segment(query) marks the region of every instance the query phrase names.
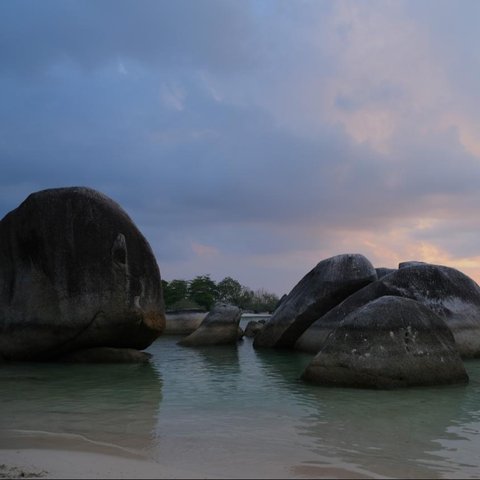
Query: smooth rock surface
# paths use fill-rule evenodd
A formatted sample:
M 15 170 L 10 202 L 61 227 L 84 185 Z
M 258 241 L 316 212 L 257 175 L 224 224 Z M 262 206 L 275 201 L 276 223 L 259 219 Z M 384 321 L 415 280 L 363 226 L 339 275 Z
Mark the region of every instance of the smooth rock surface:
M 322 385 L 349 387 L 386 388 L 448 384 L 468 382 L 468 377 L 456 347 L 452 333 L 443 320 L 430 309 L 418 302 L 409 299 L 392 296 L 383 296 L 354 311 L 344 319 L 343 324 L 333 331 L 319 352 L 305 370 L 302 379 Z
M 47 359 L 83 348 L 104 347 L 144 349 L 161 333 L 165 325 L 164 309 L 159 269 L 149 244 L 122 208 L 106 196 L 94 190 L 80 187 L 45 190 L 32 194 L 16 209 L 5 216 L 0 223 L 0 358 L 7 360 L 24 360 Z
M 197 329 L 206 316 L 208 312 L 201 310 L 180 310 L 178 311 L 166 312 L 166 326 L 163 335 L 188 335 Z
M 380 279 L 387 275 L 396 271 L 396 269 L 381 267 L 377 267 L 379 268 L 375 268 L 377 274 L 377 278 Z
M 318 263 L 316 267 L 304 276 L 277 308 L 265 326 L 256 336 L 254 340 L 254 347 L 292 347 L 305 330 L 317 319 L 354 292 L 377 279 L 376 271 L 371 263 L 361 254 L 343 254 L 326 259 Z
M 207 315 L 197 329 L 192 333 L 178 342 L 179 345 L 188 346 L 216 345 L 229 344 L 235 344 L 239 339 L 241 334 L 239 324 L 242 314 L 242 310 L 238 307 L 223 303 L 217 303 Z
M 311 326 L 298 340 L 295 345 L 295 349 L 316 354 L 320 349 L 328 334 L 342 322 L 347 315 L 371 301 L 386 295 L 392 295 L 416 300 L 432 310 L 440 316 L 451 330 L 454 336 L 458 350 L 462 357 L 480 357 L 480 287 L 470 278 L 458 270 L 443 265 L 417 264 L 403 267 L 356 292 L 326 314 L 318 318 Z
M 400 262 L 398 266 L 399 269 L 406 268 L 414 266 L 424 265 L 428 265 L 428 263 L 419 261 L 412 260 L 414 261 L 408 261 Z

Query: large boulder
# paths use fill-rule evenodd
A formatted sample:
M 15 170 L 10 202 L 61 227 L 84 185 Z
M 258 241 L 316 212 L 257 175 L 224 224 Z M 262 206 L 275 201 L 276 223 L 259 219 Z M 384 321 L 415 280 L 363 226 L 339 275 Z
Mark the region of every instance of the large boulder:
M 218 345 L 229 344 L 235 344 L 243 334 L 243 330 L 240 335 L 240 329 L 239 324 L 242 312 L 241 309 L 235 306 L 223 303 L 217 303 L 207 315 L 197 329 L 192 333 L 178 342 L 179 345 L 188 346 Z
M 159 269 L 149 244 L 122 208 L 106 196 L 94 190 L 80 187 L 45 190 L 32 194 L 16 209 L 5 216 L 0 223 L 0 358 L 11 360 L 49 359 L 80 349 L 101 347 L 145 349 L 161 333 L 165 325 L 164 309 Z
M 381 267 L 377 267 L 379 268 L 375 268 L 377 274 L 377 278 L 379 279 L 382 278 L 387 275 L 396 271 L 396 269 Z
M 454 336 L 458 350 L 463 357 L 480 357 L 480 287 L 469 277 L 457 270 L 450 267 L 414 262 L 410 266 L 405 265 L 401 268 L 356 292 L 326 314 L 318 318 L 304 333 L 295 344 L 296 349 L 316 354 L 320 349 L 329 333 L 341 323 L 348 314 L 377 298 L 387 295 L 391 295 L 414 299 L 426 306 L 441 317 L 451 330 Z
M 362 254 L 343 254 L 326 259 L 320 262 L 308 273 L 299 282 L 277 308 L 264 328 L 255 336 L 254 347 L 292 347 L 305 330 L 317 319 L 354 292 L 377 279 L 376 271 L 371 263 Z
M 298 338 L 294 346 L 294 349 L 305 352 L 315 354 L 321 349 L 326 339 L 333 330 L 340 326 L 347 315 L 362 307 L 367 303 L 375 299 L 392 293 L 386 287 L 382 279 L 368 285 L 354 293 L 312 323 L 310 327 Z
M 305 380 L 323 385 L 350 387 L 385 388 L 462 383 L 468 382 L 468 377 L 456 347 L 452 333 L 443 320 L 429 308 L 413 300 L 392 296 L 384 296 L 367 304 L 348 315 L 339 327 L 333 331 L 319 352 L 305 370 L 302 376 Z
M 166 317 L 166 326 L 163 335 L 188 335 L 197 329 L 206 316 L 208 312 L 201 310 L 179 310 L 175 311 L 167 311 L 165 315 Z

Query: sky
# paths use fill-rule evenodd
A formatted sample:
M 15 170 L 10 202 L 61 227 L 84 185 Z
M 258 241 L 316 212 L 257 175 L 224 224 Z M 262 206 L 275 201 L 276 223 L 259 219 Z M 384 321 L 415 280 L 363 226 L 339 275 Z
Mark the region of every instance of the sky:
M 400 261 L 417 260 L 452 266 L 480 282 L 480 214 L 480 2 L 473 0 L 371 1 L 195 0 L 1 0 L 0 11 L 0 218 L 18 206 L 30 193 L 51 187 L 90 186 L 115 199 L 127 212 L 152 246 L 164 280 L 187 279 L 208 273 L 216 282 L 229 275 L 252 289 L 262 288 L 280 295 L 287 293 L 320 260 L 342 253 L 362 253 L 377 267 L 396 267 Z

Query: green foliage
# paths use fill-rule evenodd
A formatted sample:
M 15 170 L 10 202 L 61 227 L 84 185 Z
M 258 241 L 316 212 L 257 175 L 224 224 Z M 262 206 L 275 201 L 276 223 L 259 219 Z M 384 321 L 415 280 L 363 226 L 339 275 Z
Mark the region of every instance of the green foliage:
M 176 309 L 195 308 L 202 307 L 208 310 L 212 307 L 215 302 L 220 301 L 235 305 L 247 311 L 262 312 L 273 312 L 279 300 L 276 295 L 263 289 L 254 291 L 242 285 L 236 280 L 231 277 L 226 277 L 221 281 L 217 283 L 210 278 L 210 275 L 200 275 L 189 281 L 183 280 L 173 280 L 169 282 L 162 280 L 162 286 L 164 290 L 164 296 L 167 309 Z
M 254 292 L 252 298 L 250 306 L 251 309 L 256 312 L 273 312 L 278 304 L 279 300 L 278 296 L 263 289 L 261 289 Z
M 187 298 L 188 288 L 188 282 L 184 280 L 173 280 L 169 282 L 162 280 L 162 284 L 164 296 L 165 304 L 168 308 L 169 307 L 183 299 Z
M 221 281 L 217 284 L 217 290 L 218 300 L 222 301 L 227 303 L 236 304 L 240 298 L 243 292 L 242 285 L 236 280 L 230 277 L 226 277 Z
M 191 299 L 201 306 L 205 307 L 208 311 L 217 299 L 217 290 L 216 283 L 212 280 L 211 280 L 209 275 L 204 275 L 202 276 L 198 276 L 189 282 L 188 295 L 190 299 Z
M 168 309 L 171 310 L 202 310 L 206 311 L 206 308 L 201 306 L 190 298 L 184 298 L 172 304 L 168 305 Z

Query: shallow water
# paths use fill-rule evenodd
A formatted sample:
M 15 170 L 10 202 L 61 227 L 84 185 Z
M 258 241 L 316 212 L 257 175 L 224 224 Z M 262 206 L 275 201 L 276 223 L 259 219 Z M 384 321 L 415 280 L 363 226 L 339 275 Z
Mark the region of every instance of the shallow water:
M 162 337 L 147 350 L 154 354 L 151 365 L 105 365 L 13 364 L 0 366 L 1 394 L 0 447 L 31 446 L 61 448 L 108 449 L 123 455 L 145 455 L 171 467 L 179 465 L 197 472 L 199 476 L 244 477 L 358 477 L 475 478 L 480 476 L 480 361 L 466 362 L 471 384 L 462 386 L 381 391 L 327 388 L 305 384 L 297 379 L 312 356 L 296 352 L 255 351 L 249 338 L 234 347 L 187 348 L 176 345 L 179 337 Z

